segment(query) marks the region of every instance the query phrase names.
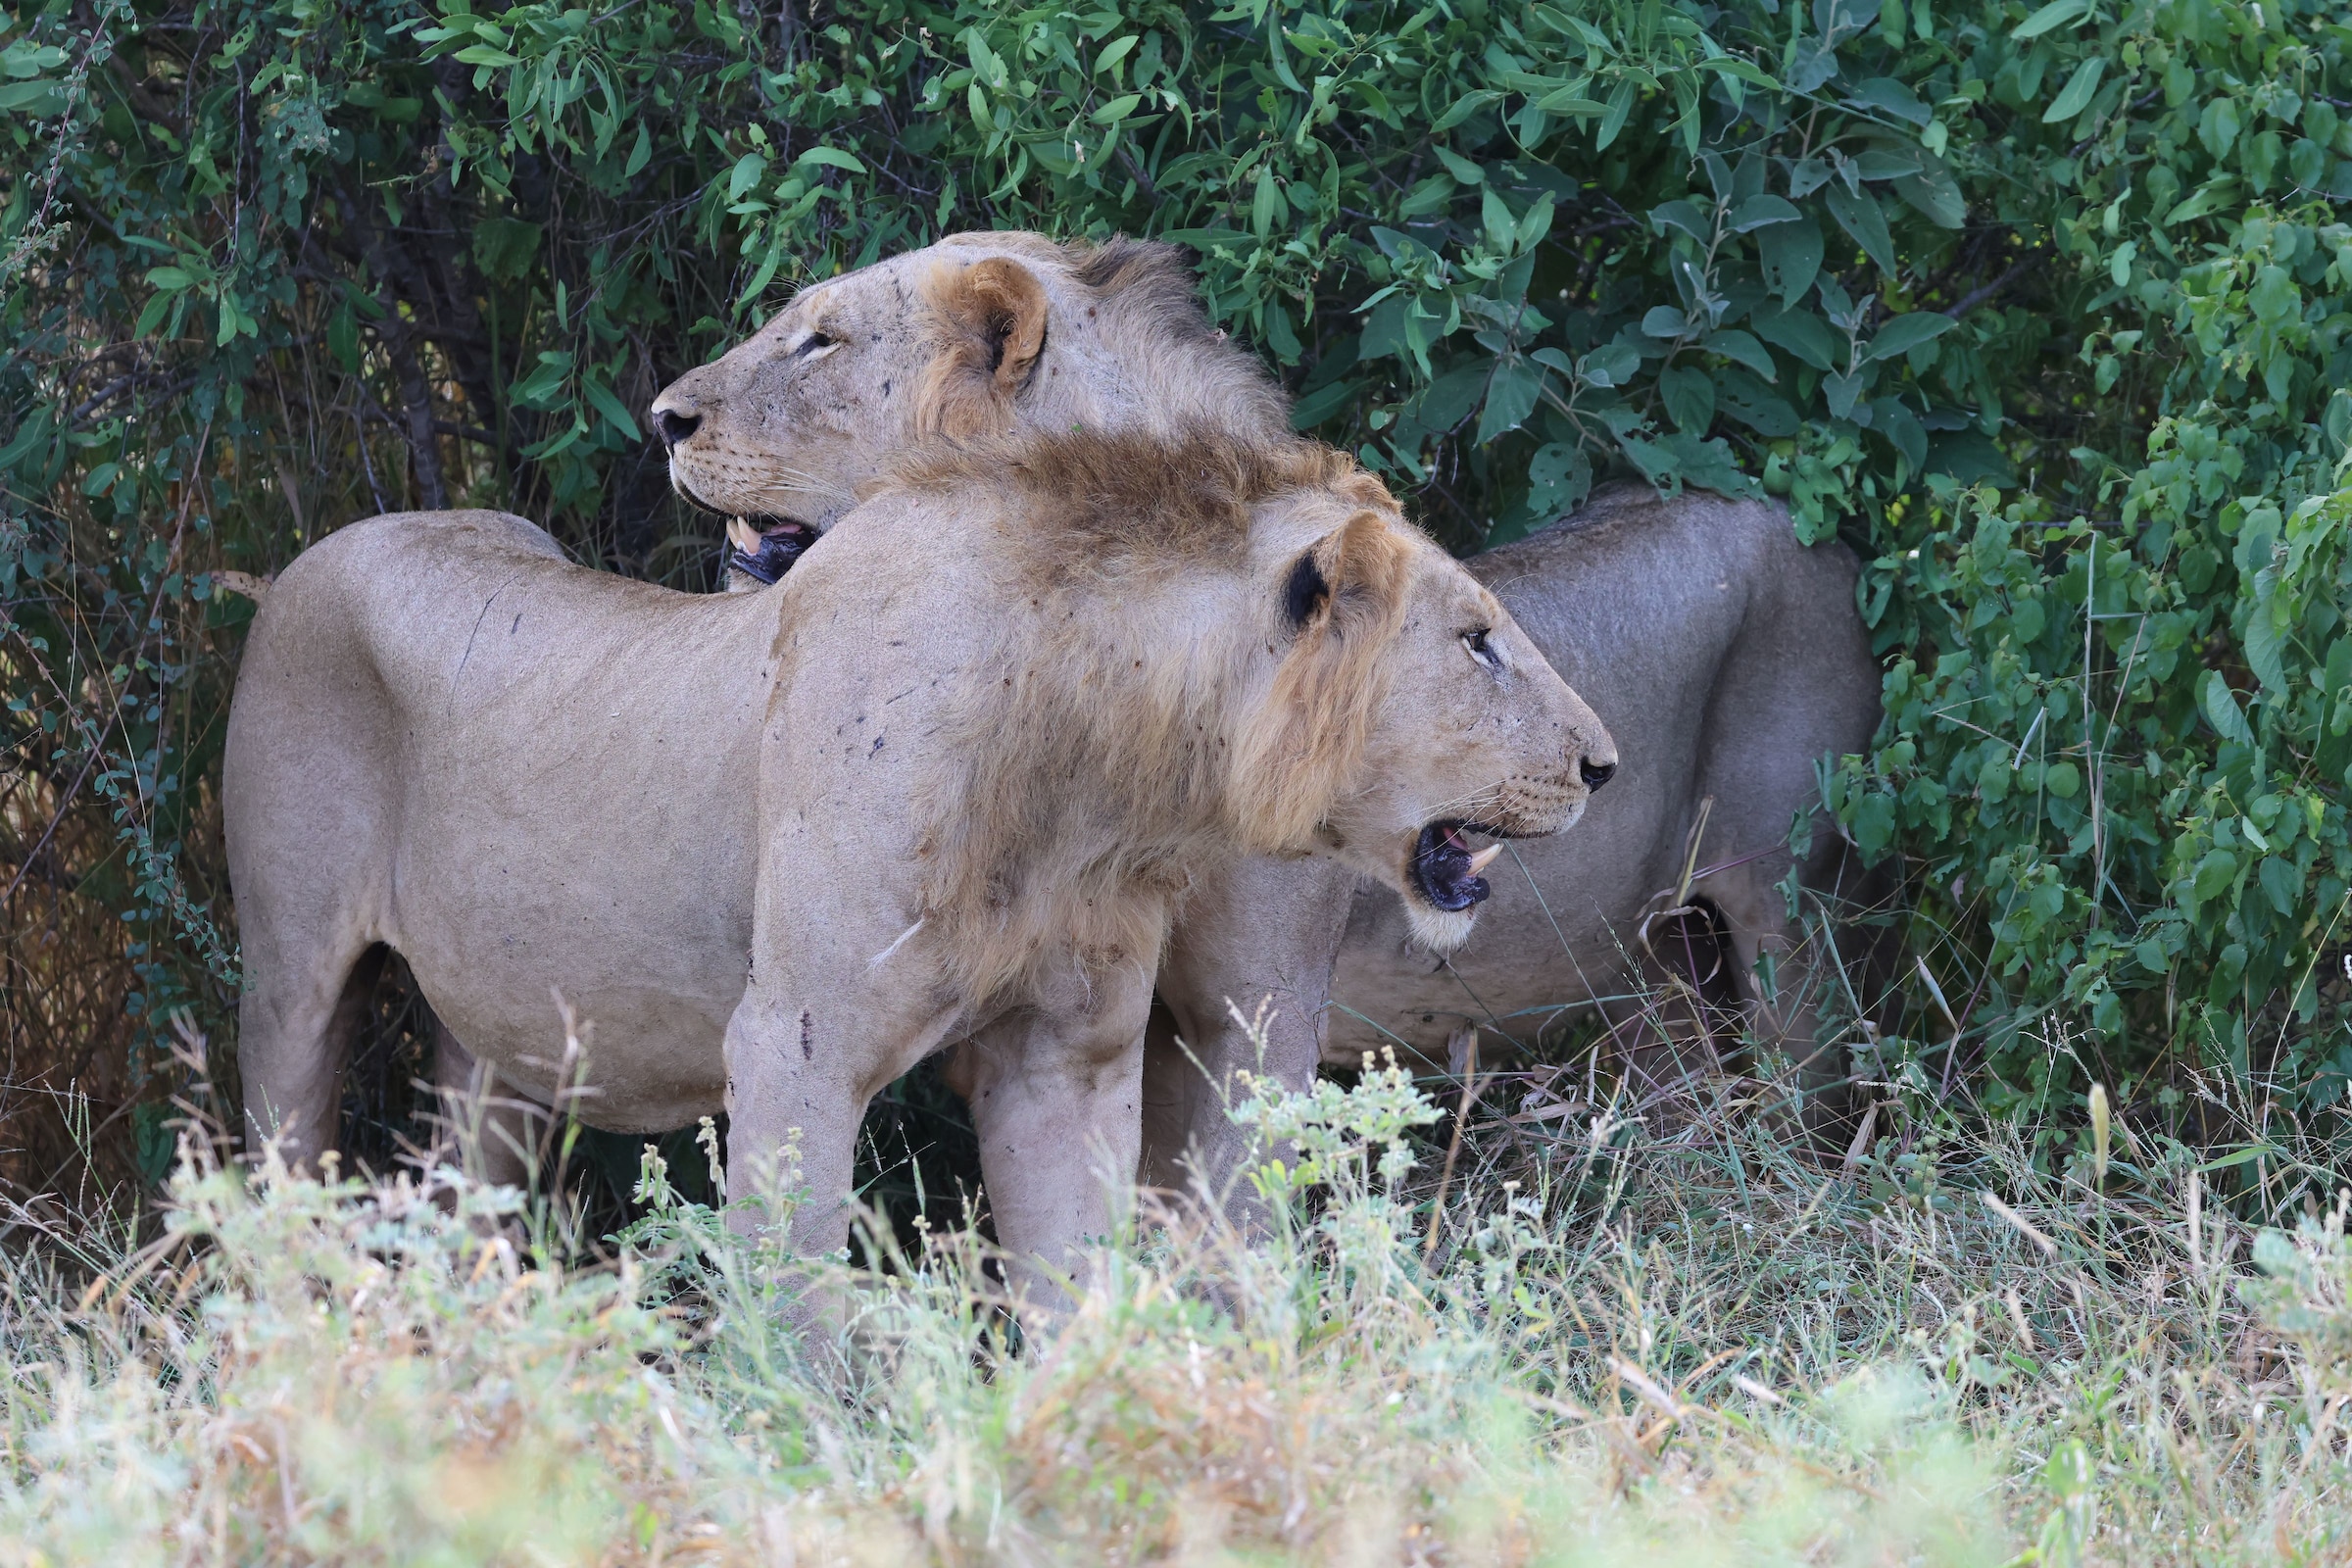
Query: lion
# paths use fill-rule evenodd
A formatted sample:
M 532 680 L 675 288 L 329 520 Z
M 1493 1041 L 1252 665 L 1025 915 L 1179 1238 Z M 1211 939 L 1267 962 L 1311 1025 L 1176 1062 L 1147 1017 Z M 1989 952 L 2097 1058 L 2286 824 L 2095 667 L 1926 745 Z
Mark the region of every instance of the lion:
M 1669 500 L 1641 485 L 1605 487 L 1573 516 L 1466 563 L 1572 684 L 1624 736 L 1623 775 L 1577 833 L 1513 848 L 1497 874 L 1462 885 L 1493 904 L 1475 938 L 1445 958 L 1415 939 L 1417 905 L 1327 862 L 1245 859 L 1198 882 L 1172 936 L 1159 986 L 1167 1013 L 1147 1056 L 1148 1180 L 1181 1185 L 1188 1149 L 1207 1170 L 1239 1152 L 1226 1109 L 1234 1068 L 1259 1065 L 1261 1045 L 1238 1017 L 1269 1002 L 1262 1068 L 1292 1087 L 1305 1087 L 1321 1058 L 1350 1063 L 1390 1044 L 1441 1061 L 1474 1030 L 1523 1045 L 1564 1011 L 1598 1006 L 1613 1029 L 1633 1021 L 1638 977 L 1661 978 L 1643 946 L 1659 910 L 1684 907 L 1717 929 L 1731 960 L 1704 990 L 1729 984 L 1754 1034 L 1806 1065 L 1800 1083 L 1827 1105 L 1840 1067 L 1816 1007 L 1833 966 L 1798 915 L 1846 871 L 1838 837 L 1824 826 L 1801 858 L 1788 851 L 1792 828 L 1818 809 L 1818 760 L 1865 750 L 1879 721 L 1880 671 L 1856 607 L 1857 561 L 1841 543 L 1800 546 L 1782 506 L 1690 493 Z M 930 429 L 1161 429 L 1171 419 L 1209 419 L 1236 433 L 1287 438 L 1287 400 L 1262 368 L 1208 325 L 1182 252 L 1147 241 L 1058 244 L 1034 234 L 972 232 L 807 287 L 753 338 L 670 385 L 651 407 L 680 493 L 729 517 L 737 564 L 769 575 L 828 524 L 858 483 Z M 1633 1063 L 1655 1080 L 1677 1072 L 1653 1048 Z M 927 388 L 953 394 L 946 409 L 924 402 Z
M 253 623 L 229 716 L 222 789 L 228 856 L 249 971 L 240 1019 L 249 1140 L 314 1161 L 331 1138 L 357 990 L 380 951 L 401 954 L 443 1025 L 513 1092 L 618 1132 L 652 1132 L 726 1111 L 728 1197 L 755 1195 L 779 1158 L 806 1193 L 789 1234 L 804 1256 L 844 1244 L 856 1135 L 868 1099 L 947 1042 L 983 1039 L 967 1072 L 999 1236 L 1037 1281 L 1110 1218 L 1098 1168 L 1137 1168 L 1146 1019 L 1163 942 L 1193 871 L 1246 855 L 1331 861 L 1420 903 L 1420 938 L 1444 946 L 1468 935 L 1474 857 L 1429 851 L 1457 814 L 1530 840 L 1572 825 L 1616 759 L 1612 739 L 1487 591 L 1404 518 L 1384 487 L 1348 458 L 1308 442 L 1084 430 L 975 437 L 909 453 L 767 594 L 691 596 L 572 565 L 538 527 L 493 512 L 383 515 L 329 534 L 280 572 Z M 583 1057 L 554 1050 L 572 1015 L 592 1029 Z

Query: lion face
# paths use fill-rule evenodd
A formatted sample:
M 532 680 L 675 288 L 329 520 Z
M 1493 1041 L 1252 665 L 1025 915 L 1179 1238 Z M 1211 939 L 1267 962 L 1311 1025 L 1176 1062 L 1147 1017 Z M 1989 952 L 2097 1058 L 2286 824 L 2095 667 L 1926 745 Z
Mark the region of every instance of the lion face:
M 686 497 L 727 516 L 734 563 L 767 581 L 854 505 L 859 492 L 924 436 L 1168 429 L 1195 422 L 1246 431 L 1286 429 L 1283 400 L 1260 367 L 1209 328 L 1180 252 L 1154 243 L 1061 246 L 1032 233 L 963 234 L 808 288 L 749 341 L 672 383 L 652 405 L 653 423 L 668 449 L 673 485 Z
M 1435 546 L 1423 544 L 1405 613 L 1386 667 L 1387 697 L 1377 710 L 1364 755 L 1370 788 L 1345 801 L 1328 821 L 1340 854 L 1400 894 L 1417 940 L 1435 952 L 1448 952 L 1465 941 L 1490 885 L 1482 873 L 1503 850 L 1502 840 L 1544 835 L 1567 828 L 1581 818 L 1591 794 L 1614 774 L 1618 753 L 1605 728 L 1489 592 Z
M 754 336 L 716 361 L 679 377 L 653 404 L 653 423 L 668 449 L 672 482 L 682 495 L 730 517 L 730 542 L 756 554 L 761 539 L 811 542 L 855 504 L 857 489 L 915 435 L 914 403 L 922 370 L 938 354 L 911 286 L 915 259 L 909 255 L 807 289 Z
M 1617 750 L 1600 721 L 1553 669 L 1494 597 L 1441 549 L 1386 509 L 1358 511 L 1290 563 L 1280 590 L 1295 641 L 1278 665 L 1266 710 L 1272 720 L 1245 738 L 1241 767 L 1254 785 L 1245 792 L 1282 838 L 1298 820 L 1264 780 L 1298 781 L 1298 806 L 1314 802 L 1313 851 L 1340 859 L 1397 892 L 1420 943 L 1444 953 L 1465 941 L 1490 886 L 1481 874 L 1510 838 L 1541 836 L 1571 826 L 1616 768 Z

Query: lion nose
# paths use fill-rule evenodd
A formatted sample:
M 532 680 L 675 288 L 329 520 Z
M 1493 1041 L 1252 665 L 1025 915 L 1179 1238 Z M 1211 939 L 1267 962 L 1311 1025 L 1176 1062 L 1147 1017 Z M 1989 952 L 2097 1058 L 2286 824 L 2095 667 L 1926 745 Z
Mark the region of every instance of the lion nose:
M 1580 760 L 1580 774 L 1588 790 L 1596 791 L 1613 777 L 1617 769 L 1617 764 L 1614 760 L 1603 761 L 1588 757 Z
M 659 407 L 654 413 L 654 421 L 659 435 L 666 447 L 674 448 L 693 434 L 702 422 L 700 415 Z

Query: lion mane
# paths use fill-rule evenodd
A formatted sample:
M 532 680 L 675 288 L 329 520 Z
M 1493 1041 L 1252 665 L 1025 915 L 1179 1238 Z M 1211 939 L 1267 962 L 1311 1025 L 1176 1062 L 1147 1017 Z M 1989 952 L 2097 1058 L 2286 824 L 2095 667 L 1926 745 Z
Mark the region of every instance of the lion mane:
M 1012 983 L 1054 931 L 1087 929 L 1078 946 L 1103 964 L 1157 957 L 1158 928 L 1095 917 L 1118 906 L 1121 886 L 1182 892 L 1189 865 L 1216 841 L 1278 854 L 1302 854 L 1339 792 L 1361 765 L 1374 711 L 1390 690 L 1382 660 L 1398 630 L 1417 541 L 1386 487 L 1345 454 L 1311 443 L 1197 429 L 1170 443 L 1128 431 L 986 439 L 921 450 L 899 464 L 882 487 L 956 491 L 1015 523 L 1001 538 L 1028 613 L 1008 618 L 972 674 L 929 796 L 924 917 L 941 925 L 970 994 L 989 995 Z M 1238 575 L 1248 564 L 1253 508 L 1315 490 L 1347 509 L 1295 568 L 1312 582 L 1286 632 L 1297 640 L 1256 692 L 1235 690 L 1251 678 L 1249 643 L 1266 639 L 1268 625 L 1206 612 L 1192 582 Z

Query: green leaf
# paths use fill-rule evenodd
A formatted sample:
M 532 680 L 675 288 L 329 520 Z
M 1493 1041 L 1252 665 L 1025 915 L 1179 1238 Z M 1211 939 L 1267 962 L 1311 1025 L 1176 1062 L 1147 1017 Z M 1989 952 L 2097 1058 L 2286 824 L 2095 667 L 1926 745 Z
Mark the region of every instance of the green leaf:
M 1937 434 L 1930 440 L 1927 471 L 1945 474 L 1964 484 L 1987 483 L 2003 489 L 2016 486 L 2018 477 L 2014 466 L 1993 441 L 1974 428 Z
M 133 338 L 143 339 L 153 332 L 170 311 L 176 297 L 172 293 L 159 292 L 152 295 L 141 310 L 132 330 Z
M 2220 670 L 2207 670 L 2199 690 L 2199 704 L 2208 721 L 2224 739 L 2249 746 L 2253 744 L 2253 734 L 2242 710 Z
M 20 113 L 28 119 L 41 119 L 62 111 L 65 106 L 66 96 L 62 85 L 52 81 L 36 80 L 0 84 L 0 112 Z
M 1481 214 L 1487 241 L 1491 248 L 1502 254 L 1509 255 L 1516 241 L 1517 220 L 1498 192 L 1490 185 L 1481 190 Z
M 1550 443 L 1540 449 L 1529 464 L 1530 488 L 1544 497 L 1545 506 L 1553 509 L 1574 506 L 1590 488 L 1592 468 L 1590 459 L 1581 447 L 1562 443 Z
M 1800 425 L 1794 408 L 1745 371 L 1733 366 L 1718 370 L 1715 379 L 1719 411 L 1772 440 L 1793 435 Z
M 1826 250 L 1818 226 L 1812 219 L 1800 217 L 1797 220 L 1771 224 L 1758 231 L 1757 244 L 1766 286 L 1789 306 L 1804 296 L 1817 275 Z
M 1929 449 L 1928 433 L 1918 416 L 1897 398 L 1881 398 L 1873 402 L 1873 429 L 1887 439 L 1897 450 L 1912 475 L 1924 471 Z
M 652 146 L 649 124 L 641 120 L 637 137 L 624 167 L 623 178 L 632 178 L 642 171 L 650 160 Z
M 1655 306 L 1646 311 L 1642 322 L 1642 330 L 1646 336 L 1666 340 L 1672 340 L 1682 336 L 1689 329 L 1690 323 L 1687 314 L 1681 310 L 1671 306 Z
M 1700 345 L 1707 351 L 1721 355 L 1753 370 L 1768 382 L 1777 381 L 1777 368 L 1771 355 L 1757 339 L 1747 331 L 1737 329 L 1724 329 L 1709 333 Z
M 1595 140 L 1596 150 L 1604 150 L 1613 143 L 1625 124 L 1634 101 L 1635 83 L 1631 75 L 1621 78 L 1617 87 L 1609 99 Z
M 1139 35 L 1129 34 L 1116 39 L 1099 51 L 1094 64 L 1094 70 L 1097 74 L 1111 73 L 1141 41 Z
M 1483 184 L 1486 176 L 1480 166 L 1442 146 L 1433 146 L 1432 150 L 1453 179 L 1462 186 L 1473 186 Z
M 582 391 L 586 398 L 612 426 L 623 433 L 630 442 L 643 440 L 637 425 L 615 393 L 599 378 L 592 376 L 583 382 Z
M 1342 379 L 1302 394 L 1293 406 L 1291 413 L 1292 428 L 1298 430 L 1307 430 L 1331 417 L 1345 408 L 1361 392 L 1363 383 L 1351 380 Z
M 2272 264 L 2260 268 L 2246 297 L 2257 319 L 2266 323 L 2280 323 L 2298 315 L 2301 296 L 2287 269 Z
M 2201 858 L 2191 872 L 2191 894 L 2200 901 L 2209 900 L 2229 889 L 2234 881 L 2237 868 L 2236 857 L 2230 850 L 2214 849 Z
M 1920 173 L 1899 177 L 1894 182 L 1895 189 L 1908 203 L 1939 226 L 1949 229 L 1962 228 L 1966 218 L 1966 205 L 1958 184 L 1949 172 L 1938 167 L 1923 170 Z
M 1749 319 L 1760 338 L 1788 352 L 1801 362 L 1821 370 L 1830 369 L 1842 346 L 1840 340 L 1819 317 L 1808 311 L 1791 309 L 1774 313 L 1760 313 Z
M 1091 118 L 1094 122 L 1101 124 L 1114 124 L 1128 118 L 1142 101 L 1141 95 L 1131 93 L 1114 98 L 1098 109 Z
M 1765 193 L 1752 196 L 1739 204 L 1728 217 L 1728 224 L 1735 232 L 1747 233 L 1766 226 L 1799 220 L 1803 215 L 1792 203 L 1779 196 Z
M 2090 11 L 2090 0 L 2052 0 L 2036 10 L 2011 33 L 2011 39 L 2022 42 L 2032 40 L 2085 16 Z
M 542 224 L 494 216 L 476 222 L 471 250 L 476 265 L 486 278 L 495 283 L 518 283 L 538 259 L 544 235 Z
M 1874 361 L 1886 359 L 1906 353 L 1955 327 L 1958 323 L 1952 318 L 1936 312 L 1914 312 L 1897 317 L 1886 322 L 1871 341 L 1865 358 Z
M 542 351 L 538 356 L 538 364 L 512 388 L 510 395 L 517 402 L 532 408 L 549 409 L 555 406 L 567 382 L 574 363 L 573 356 L 567 352 Z
M 1270 167 L 1260 166 L 1256 175 L 1252 207 L 1252 224 L 1254 232 L 1261 241 L 1266 239 L 1278 225 L 1285 223 L 1289 216 L 1288 205 Z
M 1889 77 L 1879 76 L 1866 79 L 1855 94 L 1846 100 L 1848 106 L 1874 110 L 1924 127 L 1933 117 L 1933 113 L 1904 82 Z
M 1509 360 L 1497 364 L 1489 384 L 1476 440 L 1481 447 L 1512 429 L 1520 427 L 1534 411 L 1543 383 L 1543 371 L 1524 360 Z
M 1678 429 L 1701 436 L 1713 422 L 1716 401 L 1713 380 L 1702 370 L 1689 367 L 1673 367 L 1660 373 L 1657 383 L 1661 403 Z
M 358 374 L 360 368 L 360 347 L 356 318 L 349 304 L 337 308 L 330 318 L 327 333 L 327 348 L 346 374 Z
M 1641 362 L 1640 354 L 1629 345 L 1613 342 L 1601 346 L 1585 356 L 1578 366 L 1578 376 L 1592 386 L 1605 389 L 1624 386 L 1639 372 Z
M 2042 123 L 2055 123 L 2070 120 L 2082 111 L 2090 102 L 2106 70 L 2107 62 L 2103 57 L 2091 56 L 2079 66 L 2057 98 L 2041 116 Z
M 1834 218 L 1844 231 L 1856 241 L 1881 271 L 1890 277 L 1898 273 L 1891 234 L 1876 196 L 1866 189 L 1859 192 L 1849 191 L 1841 184 L 1833 184 L 1828 190 L 1827 203 Z
M 799 155 L 794 164 L 795 169 L 816 166 L 835 168 L 853 174 L 866 173 L 866 166 L 852 153 L 826 145 L 816 145 Z
M 1823 377 L 1825 400 L 1832 416 L 1839 419 L 1850 417 L 1861 396 L 1869 387 L 1873 372 L 1866 367 L 1850 373 L 1833 372 Z
M 1432 134 L 1441 134 L 1455 127 L 1478 112 L 1501 100 L 1504 94 L 1489 89 L 1482 89 L 1465 94 L 1445 111 L 1431 127 Z
M 2239 114 L 2234 100 L 2225 96 L 2210 101 L 2200 117 L 2197 128 L 2198 138 L 2215 159 L 2224 158 L 2234 141 L 2240 127 Z
M 2264 592 L 2248 612 L 2244 642 L 2247 665 L 2273 696 L 2283 696 L 2288 689 L 2284 661 L 2287 650 L 2286 629 L 2281 622 L 2280 608 L 2272 592 Z
M 1601 103 L 1583 96 L 1580 88 L 1568 87 L 1554 91 L 1537 102 L 1536 107 L 1545 114 L 1569 118 L 1587 119 L 1601 116 L 1607 112 Z
M 1515 251 L 1521 253 L 1529 251 L 1548 235 L 1555 217 L 1555 203 L 1548 192 L 1540 197 L 1518 220 L 1514 238 Z
M 1653 230 L 1662 234 L 1670 227 L 1679 230 L 1704 244 L 1712 237 L 1712 224 L 1693 203 L 1686 199 L 1678 199 L 1653 208 L 1649 215 Z
M 1451 370 L 1436 379 L 1414 402 L 1413 414 L 1423 428 L 1434 433 L 1448 431 L 1456 427 L 1483 399 L 1489 377 L 1488 368 L 1482 365 L 1472 365 Z
M 145 281 L 157 288 L 168 292 L 183 290 L 193 286 L 199 280 L 191 273 L 180 267 L 159 267 L 149 270 L 145 275 Z
M 2207 216 L 2235 202 L 2239 193 L 2235 176 L 2225 175 L 2207 182 L 2166 214 L 2161 222 L 2167 227 Z
M 1768 91 L 1780 91 L 1780 84 L 1776 78 L 1748 60 L 1735 55 L 1722 55 L 1704 61 L 1705 68 L 1723 75 L 1731 76 L 1745 84 L 1760 87 Z

